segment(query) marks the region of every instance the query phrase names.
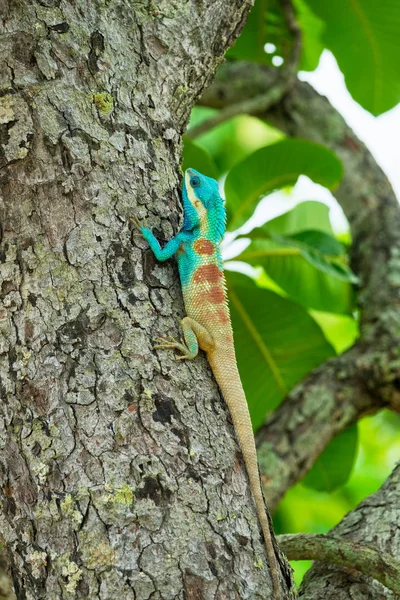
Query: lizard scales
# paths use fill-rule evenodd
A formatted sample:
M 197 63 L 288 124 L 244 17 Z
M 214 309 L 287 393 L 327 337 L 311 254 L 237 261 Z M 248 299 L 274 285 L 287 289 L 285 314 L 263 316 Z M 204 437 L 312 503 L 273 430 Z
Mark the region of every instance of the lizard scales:
M 221 254 L 219 246 L 225 232 L 226 216 L 224 203 L 219 193 L 217 181 L 189 168 L 185 173 L 182 191 L 184 214 L 184 222 L 181 231 L 161 249 L 157 240 L 148 228 L 141 226 L 141 231 L 158 260 L 167 260 L 176 253 L 187 316 L 182 321 L 184 342 L 161 338 L 155 348 L 174 348 L 180 351 L 179 359 L 192 359 L 196 357 L 199 347 L 206 352 L 207 358 L 231 415 L 245 463 L 258 516 L 264 537 L 275 597 L 279 600 L 280 596 L 277 561 L 274 549 L 260 481 L 254 437 L 247 403 L 237 366 Z

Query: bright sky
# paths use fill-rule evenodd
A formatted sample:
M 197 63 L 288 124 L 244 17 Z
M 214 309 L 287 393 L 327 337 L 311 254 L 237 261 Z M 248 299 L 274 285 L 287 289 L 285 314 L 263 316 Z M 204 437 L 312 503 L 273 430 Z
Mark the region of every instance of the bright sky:
M 325 49 L 317 69 L 313 72 L 300 72 L 300 79 L 307 81 L 319 92 L 327 96 L 333 106 L 342 114 L 349 125 L 361 140 L 365 143 L 389 178 L 396 194 L 400 199 L 400 141 L 398 133 L 400 132 L 400 105 L 378 117 L 374 117 L 353 100 L 345 85 L 344 78 L 338 67 L 335 59 L 331 53 Z

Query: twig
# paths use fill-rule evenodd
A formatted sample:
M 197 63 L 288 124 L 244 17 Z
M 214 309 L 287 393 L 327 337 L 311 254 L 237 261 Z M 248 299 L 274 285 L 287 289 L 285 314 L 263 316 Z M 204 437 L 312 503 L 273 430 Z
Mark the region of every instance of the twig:
M 240 114 L 257 114 L 265 111 L 276 105 L 291 88 L 296 80 L 297 70 L 301 54 L 301 31 L 296 19 L 294 8 L 290 0 L 280 0 L 289 32 L 293 35 L 293 43 L 291 55 L 282 68 L 278 70 L 276 80 L 268 91 L 248 100 L 229 106 L 218 113 L 189 130 L 186 135 L 189 138 L 193 139 L 217 126 L 222 123 Z
M 340 565 L 349 569 L 359 571 L 375 579 L 396 593 L 400 594 L 400 563 L 387 553 L 378 551 L 370 547 L 360 545 L 342 538 L 326 535 L 296 534 L 298 535 L 277 535 L 278 544 L 289 560 L 316 560 Z
M 214 116 L 207 119 L 198 125 L 190 129 L 186 134 L 187 137 L 193 139 L 217 126 L 222 123 L 240 114 L 255 114 L 267 110 L 279 101 L 286 90 L 286 86 L 281 82 L 280 84 L 277 79 L 277 83 L 266 93 L 251 99 L 228 107 L 222 110 Z

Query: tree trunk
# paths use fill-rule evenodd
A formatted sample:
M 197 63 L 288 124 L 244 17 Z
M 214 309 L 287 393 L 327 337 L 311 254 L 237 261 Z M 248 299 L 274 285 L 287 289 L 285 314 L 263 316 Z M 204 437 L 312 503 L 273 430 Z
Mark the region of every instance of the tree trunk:
M 183 309 L 175 265 L 157 265 L 143 240 L 131 230 L 130 217 L 147 218 L 159 237 L 169 240 L 180 224 L 179 175 L 182 136 L 193 102 L 210 79 L 226 48 L 232 43 L 242 27 L 251 3 L 238 0 L 160 0 L 156 2 L 106 0 L 10 0 L 2 9 L 0 127 L 1 202 L 0 278 L 2 303 L 0 310 L 0 529 L 18 599 L 117 598 L 143 600 L 150 598 L 270 598 L 271 583 L 254 507 L 228 414 L 203 357 L 190 364 L 177 363 L 171 353 L 151 350 L 156 335 L 178 334 Z

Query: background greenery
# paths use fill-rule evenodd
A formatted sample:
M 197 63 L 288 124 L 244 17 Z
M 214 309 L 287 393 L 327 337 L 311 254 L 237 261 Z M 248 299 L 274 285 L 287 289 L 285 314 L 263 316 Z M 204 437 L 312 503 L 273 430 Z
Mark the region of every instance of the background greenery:
M 358 334 L 357 281 L 348 264 L 349 232 L 335 232 L 326 204 L 305 198 L 288 212 L 286 201 L 301 174 L 331 191 L 339 184 L 343 171 L 341 161 L 327 148 L 304 140 L 286 139 L 283 134 L 258 119 L 239 115 L 194 140 L 186 139 L 183 168 L 190 166 L 219 180 L 226 200 L 228 219 L 224 251 L 231 260 L 226 264 L 228 285 L 239 367 L 256 431 L 267 413 L 278 405 L 297 382 L 316 366 L 351 346 Z M 374 0 L 337 0 L 331 3 L 296 0 L 295 6 L 302 33 L 302 50 L 298 68 L 314 70 L 324 47 L 334 53 L 353 98 L 374 115 L 384 112 L 400 102 L 400 74 L 395 46 L 400 28 L 400 3 L 384 0 L 385 8 Z M 366 418 L 337 437 L 323 453 L 303 481 L 288 492 L 274 516 L 276 533 L 305 532 L 326 532 L 363 499 L 381 485 L 392 469 L 400 452 L 399 416 L 383 411 L 376 416 Z M 228 60 L 243 59 L 283 67 L 291 58 L 293 40 L 278 2 L 257 0 L 243 33 L 228 54 Z M 212 109 L 194 108 L 190 126 L 197 125 L 215 113 Z M 298 583 L 309 564 L 294 563 Z M 275 213 L 281 211 L 281 216 L 270 218 L 269 196 Z M 360 63 L 368 77 L 360 77 Z M 270 196 L 275 190 L 282 190 L 282 194 Z

